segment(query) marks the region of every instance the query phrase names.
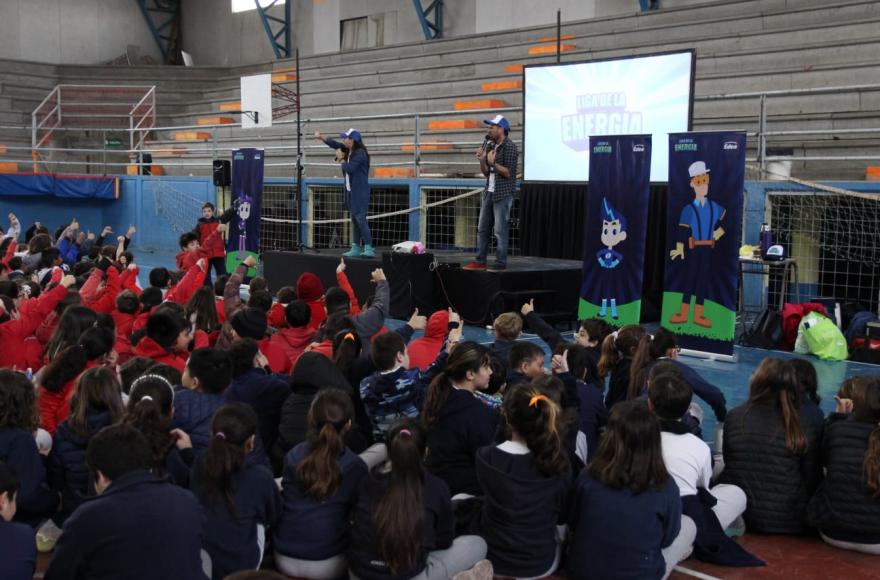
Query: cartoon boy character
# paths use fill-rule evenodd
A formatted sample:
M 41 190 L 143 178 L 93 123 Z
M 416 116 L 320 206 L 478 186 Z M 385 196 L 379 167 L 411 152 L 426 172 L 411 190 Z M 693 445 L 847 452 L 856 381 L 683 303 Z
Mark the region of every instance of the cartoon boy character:
M 602 269 L 602 275 L 600 279 L 600 287 L 601 305 L 598 313 L 600 317 L 605 317 L 608 310 L 608 304 L 610 300 L 610 312 L 613 319 L 618 319 L 616 299 L 614 295 L 617 285 L 615 273 L 617 268 L 623 260 L 623 255 L 613 248 L 626 239 L 627 235 L 626 231 L 627 225 L 626 218 L 608 202 L 607 198 L 602 199 L 602 227 L 600 238 L 604 247 L 597 252 L 596 257 L 599 264 Z
M 252 198 L 245 192 L 237 201 L 236 212 L 239 218 L 236 223 L 239 235 L 238 251 L 242 254 L 246 252 L 247 230 L 247 221 L 250 217 Z
M 670 260 L 680 259 L 685 260 L 685 249 L 689 250 L 688 265 L 683 274 L 682 288 L 683 296 L 680 310 L 670 318 L 669 322 L 673 324 L 682 324 L 688 322 L 691 296 L 695 298 L 695 306 L 693 320 L 694 324 L 708 329 L 714 323 L 704 315 L 704 307 L 705 277 L 710 273 L 713 249 L 716 243 L 726 232 L 721 226 L 727 211 L 721 205 L 707 198 L 709 190 L 709 171 L 704 161 L 696 161 L 689 166 L 690 185 L 695 195 L 695 199 L 683 208 L 680 215 L 676 246 L 670 253 Z

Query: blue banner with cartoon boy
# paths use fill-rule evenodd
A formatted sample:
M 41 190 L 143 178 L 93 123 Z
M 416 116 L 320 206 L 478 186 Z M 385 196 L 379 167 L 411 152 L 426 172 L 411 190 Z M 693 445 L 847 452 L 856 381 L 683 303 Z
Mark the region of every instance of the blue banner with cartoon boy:
M 669 181 L 666 260 L 661 325 L 679 335 L 679 346 L 689 350 L 722 355 L 733 355 L 738 277 L 738 252 L 741 241 L 741 229 L 745 167 L 746 137 L 742 132 L 673 133 L 669 137 Z
M 615 326 L 638 324 L 640 318 L 645 240 L 647 225 L 651 159 L 651 135 L 623 136 L 590 136 L 589 184 L 586 203 L 587 213 L 584 234 L 583 280 L 580 295 L 579 318 L 601 318 Z
M 227 271 L 232 272 L 249 254 L 259 259 L 260 227 L 264 170 L 264 150 L 260 149 L 246 148 L 233 150 L 232 155 L 232 203 L 235 210 L 235 215 L 229 225 L 227 244 Z M 251 269 L 247 276 L 256 276 L 256 269 Z

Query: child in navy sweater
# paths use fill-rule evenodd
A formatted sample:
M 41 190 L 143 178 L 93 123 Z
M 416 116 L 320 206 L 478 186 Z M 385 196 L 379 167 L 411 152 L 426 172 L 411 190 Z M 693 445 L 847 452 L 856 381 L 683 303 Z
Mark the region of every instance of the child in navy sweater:
M 275 525 L 280 509 L 280 496 L 271 472 L 265 466 L 247 462 L 246 457 L 255 448 L 257 419 L 253 410 L 245 404 L 233 403 L 221 407 L 214 416 L 211 427 L 211 440 L 203 456 L 197 459 L 191 475 L 191 488 L 201 503 L 204 515 L 203 546 L 212 559 L 212 579 L 219 580 L 236 571 L 257 569 L 262 561 L 267 530 Z
M 591 463 L 579 476 L 573 492 L 569 524 L 573 531 L 569 549 L 567 571 L 569 577 L 581 579 L 658 579 L 667 577 L 676 563 L 688 556 L 696 533 L 693 522 L 681 516 L 681 501 L 678 488 L 666 469 L 662 457 L 660 432 L 657 421 L 643 401 L 627 401 L 616 404 L 611 413 L 607 430 Z
M 630 382 L 630 369 L 633 357 L 640 341 L 646 332 L 641 326 L 629 325 L 607 335 L 602 344 L 602 350 L 598 365 L 599 375 L 602 380 L 608 379 L 608 388 L 605 398 L 605 406 L 610 412 L 613 406 L 619 402 L 626 400 Z
M 285 457 L 282 485 L 283 511 L 274 535 L 276 564 L 285 574 L 302 578 L 337 578 L 345 575 L 349 565 L 345 554 L 349 544 L 349 517 L 358 485 L 367 472 L 367 467 L 363 460 L 346 447 L 343 438 L 344 434 L 351 429 L 354 412 L 350 396 L 342 390 L 329 388 L 319 392 L 313 401 L 308 416 L 309 431 L 307 441 L 296 446 Z
M 0 462 L 0 578 L 7 580 L 31 580 L 34 574 L 36 563 L 36 548 L 33 529 L 24 524 L 12 522 L 16 512 L 16 497 L 20 489 L 20 485 L 13 470 L 4 463 Z
M 555 572 L 559 565 L 560 551 L 556 526 L 564 521 L 565 505 L 570 479 L 570 470 L 561 407 L 546 394 L 531 385 L 522 384 L 514 387 L 504 395 L 503 414 L 511 438 L 503 443 L 482 448 L 477 453 L 476 473 L 484 496 L 480 530 L 488 545 L 488 555 L 497 574 L 542 578 Z
M 211 347 L 193 351 L 187 363 L 181 380 L 184 388 L 176 391 L 174 401 L 174 416 L 171 427 L 183 430 L 190 435 L 195 453 L 202 453 L 208 447 L 211 438 L 210 426 L 213 415 L 224 403 L 223 394 L 231 382 L 232 370 L 230 358 L 226 352 Z
M 455 524 L 449 490 L 445 483 L 425 470 L 422 462 L 425 454 L 425 438 L 423 429 L 414 420 L 403 420 L 392 426 L 387 435 L 388 461 L 374 468 L 361 480 L 353 513 L 352 542 L 348 553 L 350 573 L 361 580 L 402 580 L 417 576 L 426 580 L 446 580 L 458 573 L 472 568 L 485 557 L 486 545 L 482 538 L 475 536 L 454 536 Z

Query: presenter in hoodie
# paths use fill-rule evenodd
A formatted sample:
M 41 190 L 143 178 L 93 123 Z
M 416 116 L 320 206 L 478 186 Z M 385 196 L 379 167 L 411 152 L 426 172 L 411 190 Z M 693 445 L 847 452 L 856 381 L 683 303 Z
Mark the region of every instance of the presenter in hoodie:
M 326 138 L 319 132 L 315 132 L 314 137 L 336 150 L 336 160 L 340 162 L 344 178 L 344 195 L 345 207 L 350 211 L 352 227 L 351 249 L 343 255 L 347 257 L 364 257 L 371 258 L 376 256 L 367 219 L 370 191 L 368 180 L 370 161 L 368 152 L 362 141 L 361 133 L 353 129 L 338 134 L 342 139 L 341 143 L 332 139 Z

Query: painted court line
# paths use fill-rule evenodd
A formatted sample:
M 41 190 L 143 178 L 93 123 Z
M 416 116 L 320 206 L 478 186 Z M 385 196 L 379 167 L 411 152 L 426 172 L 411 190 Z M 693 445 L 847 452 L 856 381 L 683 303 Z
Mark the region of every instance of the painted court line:
M 698 578 L 702 580 L 720 580 L 722 579 L 709 575 L 693 570 L 685 568 L 681 566 L 675 566 L 674 571 L 690 576 Z

